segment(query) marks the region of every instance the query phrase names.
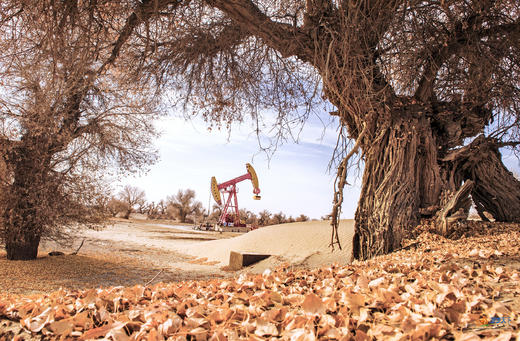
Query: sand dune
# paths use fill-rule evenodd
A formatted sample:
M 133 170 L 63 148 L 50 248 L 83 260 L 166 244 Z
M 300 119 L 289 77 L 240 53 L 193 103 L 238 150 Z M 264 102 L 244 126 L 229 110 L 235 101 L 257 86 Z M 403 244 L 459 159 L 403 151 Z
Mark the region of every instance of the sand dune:
M 329 245 L 331 237 L 330 221 L 316 221 L 293 223 L 264 227 L 234 238 L 192 243 L 180 246 L 178 251 L 198 257 L 207 257 L 209 261 L 219 261 L 221 265 L 228 265 L 230 251 L 237 251 L 263 253 L 269 254 L 274 256 L 247 269 L 254 272 L 286 262 L 313 267 L 334 263 L 345 264 L 350 262 L 352 240 L 354 229 L 354 220 L 342 220 L 339 229 L 340 240 L 344 249 L 332 251 Z
M 330 247 L 331 229 L 329 221 L 312 221 L 268 226 L 240 235 L 232 233 L 219 234 L 214 232 L 196 231 L 182 227 L 157 224 L 117 222 L 113 225 L 99 231 L 91 230 L 84 231 L 83 237 L 87 239 L 81 253 L 95 252 L 100 253 L 116 253 L 152 263 L 157 267 L 225 275 L 221 268 L 229 264 L 230 251 L 265 253 L 273 256 L 243 270 L 247 272 L 261 272 L 268 268 L 273 269 L 284 263 L 309 267 L 316 267 L 336 263 L 342 265 L 350 262 L 354 220 L 342 220 L 339 229 L 340 241 L 344 249 L 332 251 Z M 54 249 L 56 245 L 49 245 L 46 249 Z M 184 259 L 182 255 L 197 257 Z

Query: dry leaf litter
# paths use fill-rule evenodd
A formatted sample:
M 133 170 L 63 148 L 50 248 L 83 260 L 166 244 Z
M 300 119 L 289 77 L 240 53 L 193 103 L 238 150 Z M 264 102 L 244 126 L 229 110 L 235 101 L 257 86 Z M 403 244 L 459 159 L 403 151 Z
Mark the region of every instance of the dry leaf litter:
M 256 275 L 241 275 L 236 278 L 154 284 L 150 286 L 116 287 L 82 290 L 61 290 L 46 294 L 27 296 L 0 295 L 0 340 L 48 339 L 53 340 L 82 340 L 99 339 L 120 341 L 133 340 L 254 340 L 279 338 L 297 341 L 322 339 L 341 340 L 420 340 L 438 339 L 457 340 L 520 340 L 519 324 L 520 294 L 520 226 L 511 224 L 483 224 L 461 228 L 456 239 L 447 239 L 428 232 L 428 227 L 410 243 L 410 247 L 392 254 L 345 266 L 332 266 L 315 269 L 294 269 L 288 265 Z M 488 321 L 503 321 L 492 324 Z

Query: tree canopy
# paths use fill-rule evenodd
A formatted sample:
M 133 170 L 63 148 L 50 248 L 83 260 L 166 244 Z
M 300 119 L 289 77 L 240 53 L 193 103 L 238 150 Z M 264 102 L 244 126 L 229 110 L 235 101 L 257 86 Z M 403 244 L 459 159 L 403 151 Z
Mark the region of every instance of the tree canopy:
M 195 200 L 195 191 L 191 189 L 184 190 L 180 190 L 174 195 L 167 197 L 167 211 L 170 212 L 170 216 L 177 218 L 180 222 L 184 223 L 189 222 L 194 222 L 195 218 L 201 215 L 203 211 L 203 207 L 201 202 Z
M 0 163 L 4 165 L 0 195 L 0 240 L 5 245 L 9 259 L 28 259 L 36 257 L 40 238 L 62 238 L 64 233 L 62 226 L 76 222 L 85 223 L 97 221 L 97 200 L 106 194 L 103 176 L 109 167 L 125 172 L 138 170 L 157 159 L 150 140 L 156 135 L 152 119 L 158 116 L 156 87 L 146 80 L 133 78 L 124 69 L 127 65 L 119 53 L 127 31 L 145 16 L 149 8 L 144 3 L 137 7 L 125 2 L 99 1 L 95 3 L 70 1 L 0 1 Z
M 470 194 L 480 214 L 491 213 L 497 220 L 520 221 L 520 183 L 503 165 L 499 148 L 507 146 L 518 150 L 520 126 L 519 113 L 520 3 L 515 0 L 304 0 L 213 0 L 110 2 L 44 1 L 2 1 L 3 45 L 3 82 L 10 82 L 4 93 L 3 125 L 10 127 L 0 140 L 3 156 L 13 152 L 20 141 L 34 141 L 60 152 L 80 147 L 69 141 L 86 141 L 98 147 L 93 155 L 110 155 L 124 166 L 145 163 L 144 153 L 132 154 L 146 144 L 149 128 L 142 114 L 154 107 L 157 89 L 177 97 L 187 110 L 201 113 L 210 123 L 226 126 L 249 117 L 263 130 L 263 112 L 276 112 L 274 143 L 292 134 L 296 125 L 304 122 L 310 113 L 328 102 L 334 107 L 329 114 L 340 117 L 338 147 L 334 156 L 337 168 L 331 224 L 337 228 L 346 176 L 356 153 L 364 165 L 362 191 L 356 215 L 353 256 L 362 259 L 396 250 L 405 234 L 423 218 L 437 219 L 448 230 L 447 222 L 461 211 L 467 215 Z M 54 122 L 31 135 L 28 122 Z M 51 160 L 60 153 L 51 153 L 33 160 Z M 20 109 L 34 120 L 18 120 Z M 8 171 L 12 157 L 4 158 Z M 129 123 L 140 129 L 125 129 Z M 15 58 L 24 52 L 28 58 Z
M 336 107 L 330 113 L 339 117 L 341 125 L 336 155 L 337 167 L 332 223 L 337 228 L 347 172 L 356 152 L 364 164 L 363 186 L 356 217 L 356 233 L 354 237 L 354 258 L 365 258 L 395 250 L 408 230 L 422 218 L 433 218 L 443 223 L 461 209 L 467 214 L 470 193 L 480 214 L 490 213 L 500 221 L 520 221 L 520 184 L 502 163 L 499 148 L 506 146 L 517 148 L 519 140 L 519 107 L 520 5 L 519 1 L 405 0 L 337 1 L 329 0 L 285 1 L 267 0 L 187 1 L 156 22 L 160 28 L 141 42 L 153 55 L 145 68 L 166 84 L 171 84 L 185 101 L 213 122 L 227 122 L 243 119 L 247 114 L 261 123 L 262 111 L 273 110 L 278 113 L 278 134 L 290 133 L 292 124 L 301 120 L 324 99 Z M 473 183 L 464 196 L 456 195 L 468 179 Z

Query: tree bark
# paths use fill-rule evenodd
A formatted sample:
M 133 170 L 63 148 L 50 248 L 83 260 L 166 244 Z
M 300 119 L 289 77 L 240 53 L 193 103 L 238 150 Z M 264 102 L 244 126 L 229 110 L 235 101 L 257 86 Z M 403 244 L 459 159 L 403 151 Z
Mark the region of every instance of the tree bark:
M 30 195 L 25 195 L 23 190 L 16 189 L 8 195 L 9 200 L 6 204 L 6 209 L 4 212 L 4 234 L 5 246 L 7 254 L 7 259 L 12 260 L 30 260 L 37 258 L 38 249 L 41 236 L 41 229 L 39 226 L 38 218 L 39 214 L 35 208 Z M 33 189 L 37 189 L 36 185 Z
M 451 232 L 450 227 L 451 222 L 467 218 L 471 205 L 470 193 L 474 186 L 474 182 L 471 180 L 467 180 L 448 200 L 436 216 L 438 216 L 437 220 L 438 230 L 442 235 L 447 235 Z
M 39 244 L 40 240 L 40 236 L 34 234 L 30 227 L 22 227 L 21 231 L 17 233 L 13 233 L 11 232 L 5 246 L 6 247 L 7 257 L 8 260 L 32 260 L 37 258 Z
M 466 181 L 467 187 L 459 200 L 461 204 L 447 213 L 446 219 L 460 208 L 467 212 L 466 198 L 470 192 L 481 216 L 484 210 L 492 214 L 497 221 L 510 222 L 520 222 L 520 183 L 502 162 L 499 150 L 500 142 L 480 136 L 469 145 L 452 152 L 447 156 L 440 158 L 439 150 L 443 150 L 443 137 L 432 126 L 430 120 L 424 116 L 414 117 L 393 113 L 393 117 L 404 117 L 399 120 L 394 119 L 392 124 L 378 130 L 373 136 L 379 136 L 363 146 L 365 162 L 361 196 L 355 218 L 355 232 L 353 240 L 353 258 L 362 260 L 391 252 L 400 246 L 401 241 L 407 230 L 415 227 L 421 217 L 431 217 L 439 212 L 442 193 L 459 193 L 462 183 Z M 448 228 L 441 229 L 440 233 L 449 233 Z
M 479 215 L 483 216 L 483 212 L 486 211 L 492 215 L 496 221 L 507 222 L 520 222 L 520 181 L 506 168 L 501 159 L 501 154 L 499 150 L 500 143 L 494 139 L 486 138 L 481 135 L 475 139 L 472 143 L 454 152 L 446 158 L 454 162 L 457 177 L 472 180 L 475 184 L 471 194 Z
M 8 260 L 30 260 L 37 258 L 39 243 L 50 214 L 48 209 L 55 197 L 56 193 L 55 189 L 47 176 L 48 158 L 42 158 L 40 149 L 39 151 L 21 144 L 13 155 L 13 181 L 9 191 L 1 196 L 2 202 L 2 220 L 4 224 L 3 233 Z M 45 145 L 41 143 L 39 148 L 44 149 Z
M 428 118 L 423 115 L 403 115 L 399 113 L 391 123 L 376 131 L 377 138 L 364 146 L 365 162 L 361 196 L 355 218 L 355 232 L 353 240 L 353 258 L 362 260 L 391 252 L 400 246 L 401 240 L 408 229 L 414 227 L 419 220 L 421 209 L 425 209 L 437 204 L 445 182 L 442 178 L 440 168 L 437 162 L 437 146 Z

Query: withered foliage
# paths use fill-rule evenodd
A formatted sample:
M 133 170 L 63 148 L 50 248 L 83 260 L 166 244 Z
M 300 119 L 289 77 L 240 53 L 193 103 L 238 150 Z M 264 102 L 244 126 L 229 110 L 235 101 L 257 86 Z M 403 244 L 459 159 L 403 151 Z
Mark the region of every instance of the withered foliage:
M 166 204 L 167 206 L 166 211 L 167 215 L 177 220 L 182 223 L 191 223 L 197 220 L 202 214 L 203 210 L 203 206 L 201 202 L 196 200 L 196 195 L 194 190 L 190 189 L 180 190 L 174 195 L 168 196 L 166 200 Z

